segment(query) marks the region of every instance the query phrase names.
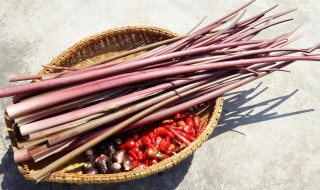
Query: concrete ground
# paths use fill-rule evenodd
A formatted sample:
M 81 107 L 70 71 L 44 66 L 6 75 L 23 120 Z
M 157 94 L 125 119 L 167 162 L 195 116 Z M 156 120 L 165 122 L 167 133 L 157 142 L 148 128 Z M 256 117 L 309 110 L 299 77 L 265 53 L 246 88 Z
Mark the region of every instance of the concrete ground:
M 37 184 L 23 179 L 16 168 L 12 158 L 12 152 L 2 116 L 5 106 L 11 103 L 9 99 L 0 99 L 1 112 L 0 117 L 1 134 L 0 152 L 1 162 L 0 169 L 1 189 L 8 189 L 149 189 L 275 189 L 319 189 L 320 183 L 320 95 L 320 63 L 310 62 L 298 62 L 288 68 L 292 73 L 276 73 L 238 89 L 226 95 L 226 100 L 223 113 L 218 128 L 206 143 L 192 156 L 173 168 L 162 173 L 142 179 L 119 184 L 105 185 L 78 185 L 43 183 Z M 182 34 L 192 27 L 207 14 L 207 21 L 213 20 L 241 5 L 244 0 L 230 0 L 170 1 L 124 0 L 112 1 L 52 1 L 14 0 L 10 1 L 0 0 L 0 86 L 8 85 L 7 79 L 13 75 L 22 75 L 35 73 L 45 64 L 65 49 L 85 37 L 104 30 L 127 25 L 144 25 L 161 27 Z M 296 0 L 259 0 L 248 9 L 247 16 L 279 3 L 279 10 L 295 7 L 299 10 L 291 14 L 295 19 L 292 23 L 279 27 L 262 35 L 266 37 L 279 35 L 278 31 L 284 32 L 292 29 L 296 26 L 302 26 L 298 33 L 304 33 L 305 37 L 291 46 L 296 47 L 307 47 L 320 42 L 320 25 L 319 14 L 320 6 L 318 2 L 309 0 L 302 1 Z

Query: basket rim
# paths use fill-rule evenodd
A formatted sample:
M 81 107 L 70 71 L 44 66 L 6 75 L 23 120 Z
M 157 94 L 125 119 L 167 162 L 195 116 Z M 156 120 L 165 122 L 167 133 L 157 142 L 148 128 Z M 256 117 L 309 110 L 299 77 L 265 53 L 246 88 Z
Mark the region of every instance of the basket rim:
M 211 116 L 208 123 L 203 132 L 195 141 L 178 153 L 154 165 L 150 166 L 145 169 L 131 171 L 114 174 L 98 174 L 94 175 L 71 173 L 54 172 L 46 181 L 52 182 L 85 184 L 86 183 L 115 183 L 145 177 L 162 171 L 170 168 L 177 164 L 195 152 L 208 138 L 216 127 L 222 111 L 223 101 L 223 97 L 219 97 L 214 100 L 214 108 L 212 113 L 210 112 Z M 179 36 L 177 34 L 165 29 L 149 26 L 125 26 L 104 31 L 94 34 L 79 41 L 62 52 L 46 65 L 55 65 L 59 66 L 66 58 L 71 56 L 85 45 L 91 44 L 100 39 L 106 36 L 123 32 L 134 31 L 138 32 L 140 31 L 153 32 L 173 37 Z M 29 166 L 23 162 L 18 164 L 19 169 L 23 174 L 26 179 L 31 180 L 32 171 L 27 172 L 23 170 Z M 37 73 L 40 74 L 51 72 L 51 68 L 44 68 Z M 15 144 L 16 140 L 9 135 L 11 143 Z M 8 134 L 12 127 L 7 125 Z M 16 151 L 18 147 L 14 147 L 13 150 Z

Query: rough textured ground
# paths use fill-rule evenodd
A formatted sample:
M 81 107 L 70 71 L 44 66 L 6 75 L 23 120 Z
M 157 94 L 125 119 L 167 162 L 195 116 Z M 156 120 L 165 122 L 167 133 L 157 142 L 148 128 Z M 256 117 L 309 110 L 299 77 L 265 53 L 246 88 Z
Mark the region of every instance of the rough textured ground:
M 299 62 L 288 68 L 292 73 L 277 73 L 245 86 L 227 95 L 223 115 L 219 123 L 219 127 L 205 144 L 193 155 L 174 168 L 166 171 L 161 175 L 155 175 L 142 179 L 120 184 L 106 185 L 76 185 L 41 183 L 36 185 L 32 182 L 24 180 L 20 175 L 12 160 L 12 153 L 2 116 L 5 105 L 9 104 L 9 99 L 0 99 L 1 112 L 0 117 L 0 155 L 1 159 L 0 170 L 1 189 L 8 189 L 152 189 L 288 189 L 317 189 L 320 185 L 320 95 L 320 63 Z M 92 34 L 111 28 L 128 25 L 148 25 L 161 27 L 182 34 L 197 23 L 203 16 L 208 15 L 208 20 L 212 20 L 240 5 L 245 1 L 237 0 L 163 1 L 132 0 L 124 1 L 37 1 L 27 0 L 23 1 L 15 0 L 10 1 L 0 0 L 0 86 L 6 85 L 9 76 L 16 75 L 32 74 L 39 70 L 41 65 L 47 63 L 62 51 L 81 39 Z M 320 7 L 319 2 L 308 0 L 303 1 L 295 0 L 258 0 L 247 12 L 251 14 L 280 2 L 280 10 L 295 7 L 300 9 L 291 15 L 296 19 L 293 23 L 262 34 L 266 36 L 275 35 L 279 31 L 288 31 L 298 25 L 302 26 L 299 32 L 307 35 L 293 46 L 309 46 L 320 41 L 320 22 L 318 14 Z

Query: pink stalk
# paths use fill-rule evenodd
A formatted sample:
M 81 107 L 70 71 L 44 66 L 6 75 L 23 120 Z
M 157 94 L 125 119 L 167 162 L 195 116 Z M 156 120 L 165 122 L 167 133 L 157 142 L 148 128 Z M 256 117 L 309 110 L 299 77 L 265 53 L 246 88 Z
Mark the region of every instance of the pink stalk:
M 58 70 L 65 70 L 72 71 L 76 71 L 81 70 L 79 68 L 65 67 L 57 66 L 43 65 L 41 66 L 45 68 L 50 68 Z
M 17 95 L 12 97 L 12 100 L 14 104 L 19 102 L 23 100 L 34 96 L 38 94 L 34 93 L 25 93 L 27 94 L 23 94 Z
M 60 75 L 46 75 L 42 76 L 41 80 L 48 80 L 58 78 L 75 75 L 78 75 L 80 73 L 84 73 L 84 72 L 96 70 L 104 68 L 113 66 L 119 64 L 123 62 L 123 60 L 120 60 L 116 61 L 110 62 L 103 64 L 90 67 L 82 68 L 76 71 L 71 72 L 67 72 Z
M 80 125 L 88 122 L 94 119 L 96 119 L 105 115 L 105 113 L 98 113 L 100 114 L 96 114 L 80 119 L 64 124 L 58 126 L 43 130 L 32 133 L 28 134 L 29 140 L 41 139 L 40 138 L 46 137 L 53 134 L 69 129 L 76 127 Z
M 59 144 L 52 147 L 47 147 L 47 145 L 43 145 L 35 151 L 31 151 L 32 157 L 31 156 L 29 152 L 27 150 L 19 152 L 20 153 L 15 153 L 15 157 L 17 157 L 16 162 L 27 161 L 33 158 L 36 162 L 41 160 L 49 156 L 62 151 L 67 150 L 73 149 L 89 141 L 98 136 L 109 129 L 110 128 L 105 128 L 90 133 L 80 138 L 78 138 L 70 143 L 67 143 L 63 142 Z M 22 156 L 21 155 L 22 153 L 26 155 Z M 213 90 L 215 89 L 211 89 L 211 91 Z M 59 147 L 59 149 L 56 148 Z
M 110 128 L 104 128 L 86 135 L 74 141 L 66 147 L 65 148 L 64 150 L 71 150 L 82 145 L 103 134 L 110 131 L 111 132 L 113 127 L 108 127 Z M 139 126 L 137 125 L 141 126 L 141 121 L 143 122 L 147 119 L 151 119 L 149 118 L 153 119 L 150 116 L 154 116 L 156 114 L 153 114 L 148 117 L 137 122 L 130 127 L 131 128 Z M 230 89 L 230 87 L 231 85 L 234 89 L 235 88 L 244 84 L 247 82 L 241 81 L 236 84 L 232 84 L 226 87 L 224 88 Z M 169 109 L 166 109 L 166 110 L 155 113 L 159 116 L 160 114 L 161 116 L 159 117 L 163 117 L 165 115 L 163 114 L 164 112 L 167 116 Z M 181 108 L 180 104 L 179 106 L 175 107 L 175 110 L 180 109 L 181 109 Z M 169 115 L 171 115 L 176 112 L 173 112 L 172 112 L 172 108 L 169 110 L 173 113 Z M 221 93 L 222 90 L 221 89 L 219 93 Z M 186 107 L 184 104 L 183 106 L 184 108 Z M 190 102 L 189 104 L 188 106 L 190 106 Z M 258 78 L 257 76 L 256 78 Z M 216 92 L 215 94 L 217 94 Z M 198 97 L 197 99 L 199 99 Z M 192 105 L 191 107 L 193 107 Z M 187 109 L 189 108 L 185 108 Z M 165 117 L 167 117 L 166 115 Z M 63 144 L 62 142 L 61 144 Z M 60 145 L 59 143 L 58 145 Z M 57 153 L 56 151 L 55 153 Z
M 15 151 L 14 154 L 14 159 L 15 163 L 25 162 L 31 160 L 32 158 L 32 157 L 29 152 L 28 149 L 23 149 L 21 150 Z
M 123 58 L 123 57 L 146 50 L 152 49 L 166 44 L 172 43 L 183 38 L 185 36 L 180 36 L 182 37 L 177 37 L 161 41 L 146 45 L 145 46 L 134 49 L 109 57 L 106 58 L 98 61 L 94 63 L 86 65 L 85 68 L 82 69 L 82 71 L 86 71 L 98 69 L 107 67 L 112 66 L 119 63 L 123 62 L 123 60 L 118 60 L 117 59 Z M 102 64 L 104 65 L 100 67 L 99 65 L 103 65 Z M 112 61 L 115 60 L 116 60 L 118 61 Z M 110 62 L 111 61 L 113 62 Z
M 212 87 L 207 88 L 190 95 L 182 98 L 172 103 L 167 105 L 164 109 L 172 107 L 188 101 L 190 101 L 195 98 L 199 97 L 203 95 L 216 90 L 220 88 L 222 88 L 233 83 L 238 82 L 242 79 L 234 79 L 235 78 L 239 76 L 237 75 L 232 75 L 229 77 L 223 78 L 223 80 L 216 81 L 217 83 L 218 84 Z M 129 129 L 124 129 L 124 131 L 127 131 L 131 129 Z M 235 80 L 227 81 L 227 80 L 231 80 L 229 79 L 233 79 Z M 227 82 L 225 82 L 226 80 Z
M 33 159 L 35 161 L 33 162 L 38 162 L 52 155 L 62 151 L 68 147 L 71 143 L 76 141 L 77 137 L 69 139 L 65 142 L 58 144 L 54 146 L 50 146 L 50 147 L 46 144 L 43 145 L 39 147 L 33 149 L 29 151 L 29 153 Z
M 221 34 L 221 35 L 209 41 L 208 40 L 208 44 L 215 44 L 215 43 L 220 41 L 224 39 L 229 36 L 231 35 L 229 34 Z M 202 40 L 201 41 L 202 37 L 201 39 L 200 37 L 198 41 L 195 41 L 195 44 L 197 42 L 201 42 L 205 40 L 206 39 Z M 212 36 L 209 37 L 209 35 L 207 39 L 211 38 Z M 204 36 L 203 38 L 205 38 Z
M 64 72 L 62 73 L 53 73 L 45 74 L 37 75 L 21 76 L 10 77 L 9 81 L 12 82 L 22 81 L 27 80 L 39 80 L 44 78 L 42 77 L 46 77 L 51 78 L 57 77 L 64 74 Z
M 145 108 L 149 107 L 157 103 L 161 102 L 170 98 L 174 96 L 178 93 L 187 92 L 187 93 L 191 93 L 198 90 L 196 89 L 200 88 L 196 86 L 202 85 L 206 83 L 208 83 L 208 79 L 203 81 L 195 82 L 193 83 L 168 92 L 157 96 L 152 98 L 136 104 L 124 109 L 118 111 L 97 119 L 84 124 L 79 126 L 48 137 L 47 137 L 49 145 L 54 145 L 74 136 L 78 135 L 101 126 L 102 125 L 108 124 L 108 123 L 121 118 Z
M 108 75 L 130 70 L 148 65 L 152 63 L 164 61 L 183 56 L 196 54 L 201 53 L 209 52 L 214 50 L 223 48 L 227 47 L 254 44 L 261 41 L 247 41 L 245 42 L 240 42 L 203 47 L 190 50 L 182 51 L 168 54 L 152 58 L 150 58 L 130 63 L 131 64 L 122 64 L 109 67 L 98 70 L 89 71 L 84 73 L 80 73 L 75 76 L 68 76 L 60 78 L 44 81 L 22 85 L 7 87 L 0 89 L 0 97 L 4 97 L 16 95 L 22 93 L 27 93 L 47 89 L 79 82 L 86 80 L 91 80 Z
M 229 26 L 226 28 L 222 30 L 221 30 L 208 39 L 202 42 L 196 44 L 186 49 L 193 49 L 199 47 L 200 47 L 210 44 L 208 43 L 212 41 L 224 33 L 232 28 L 237 25 L 237 24 L 243 16 L 245 14 L 246 10 L 244 10 L 242 14 Z
M 43 95 L 34 99 L 27 100 L 14 105 L 8 106 L 7 109 L 8 115 L 13 118 L 24 114 L 33 111 L 49 106 L 69 100 L 75 98 L 119 86 L 135 82 L 144 81 L 148 79 L 160 78 L 161 77 L 187 73 L 192 72 L 199 70 L 197 67 L 187 66 L 190 68 L 184 68 L 180 70 L 177 68 L 168 68 L 158 69 L 158 71 L 151 72 L 145 71 L 147 73 L 137 75 L 133 75 L 136 73 L 123 74 L 129 77 L 113 77 L 117 79 L 111 80 L 108 78 L 95 81 L 76 86 Z M 217 45 L 189 50 L 181 52 L 178 52 L 166 55 L 139 61 L 133 64 L 123 65 L 118 65 L 113 67 L 116 69 L 107 68 L 107 70 L 102 69 L 97 71 L 89 71 L 83 74 L 79 74 L 77 80 L 83 79 L 82 75 L 85 75 L 85 77 L 93 77 L 91 72 L 95 72 L 93 78 L 103 74 L 115 72 L 115 70 L 119 71 L 119 66 L 121 70 L 126 70 L 131 67 L 131 68 L 135 68 L 144 64 L 148 64 L 150 61 L 155 62 L 171 59 L 175 57 L 180 56 L 206 52 L 226 47 L 230 47 L 232 45 L 237 46 L 247 44 L 253 44 L 258 42 L 256 41 L 249 41 L 247 42 L 238 42 L 230 44 Z M 16 92 L 27 89 L 27 92 L 36 87 L 47 88 L 44 84 L 51 83 L 56 80 L 63 80 L 69 83 L 71 82 L 66 79 L 74 76 L 70 76 L 68 77 L 60 78 L 46 81 L 28 84 L 24 86 L 18 86 L 18 88 L 10 87 L 0 89 L 5 93 Z M 56 83 L 53 85 L 57 85 Z
M 28 142 L 29 141 L 17 141 L 17 145 L 18 149 L 23 149 L 24 147 Z
M 206 15 L 205 17 L 198 22 L 193 28 L 184 35 L 185 36 L 189 35 L 191 33 L 199 27 L 207 17 Z
M 29 142 L 25 144 L 23 148 L 28 148 L 36 146 L 40 144 L 42 144 L 48 140 L 45 138 L 40 138 L 42 139 L 32 140 L 34 141 L 29 141 Z
M 72 150 L 88 142 L 102 134 L 102 133 L 107 131 L 110 128 L 104 128 L 92 132 L 77 138 L 77 139 L 66 145 L 68 146 L 63 146 L 67 142 L 62 142 L 62 143 L 52 147 L 48 147 L 48 145 L 39 145 L 35 147 L 27 149 L 19 150 L 14 152 L 14 161 L 17 163 L 33 160 L 33 157 L 37 159 L 38 161 L 43 159 L 49 156 L 46 156 L 46 154 L 53 155 L 60 152 L 70 150 Z M 57 147 L 61 148 L 57 151 L 56 149 Z M 35 151 L 31 150 L 35 149 Z
M 234 36 L 234 38 L 224 41 L 223 43 L 233 42 L 238 41 L 252 34 L 259 32 L 272 26 L 293 20 L 292 18 L 288 19 L 285 19 L 271 23 L 267 25 L 259 27 L 256 29 L 250 30 L 252 31 L 245 32 L 241 34 Z
M 91 95 L 79 98 L 79 99 L 72 100 L 68 102 L 60 104 L 55 105 L 52 107 L 47 107 L 47 108 L 23 115 L 19 117 L 17 117 L 13 120 L 18 124 L 21 125 L 32 122 L 39 119 L 43 118 L 47 116 L 53 115 L 60 112 L 72 109 L 96 102 L 112 98 L 119 95 L 123 90 L 121 87 L 120 89 L 116 89 L 111 91 L 105 91 Z
M 157 56 L 169 53 L 171 53 L 187 44 L 197 36 L 193 35 L 189 35 L 176 42 L 172 43 L 172 44 L 157 48 L 139 56 L 135 57 L 128 61 L 136 61 L 140 60 Z M 221 20 L 216 21 L 216 24 L 212 24 L 209 26 L 207 26 L 211 28 L 211 30 L 229 21 L 234 17 L 237 15 L 235 15 L 228 18 L 227 18 L 221 21 Z M 199 35 L 203 35 L 205 32 L 204 30 L 201 34 L 200 32 Z M 202 22 L 201 20 L 200 23 Z
M 265 27 L 269 25 L 270 25 L 270 21 L 275 19 L 292 12 L 296 10 L 297 9 L 289 9 L 289 10 L 273 15 L 268 17 L 264 19 L 258 20 L 252 23 L 245 28 L 246 29 L 241 30 L 235 34 L 231 36 L 222 43 L 232 42 L 230 41 L 235 41 L 235 38 L 239 37 L 239 36 L 253 28 L 267 22 L 268 23 Z
M 32 75 L 30 76 L 20 76 L 10 77 L 9 81 L 12 82 L 22 81 L 26 80 L 30 80 L 41 79 L 41 77 L 44 75 Z
M 271 20 L 273 20 L 277 18 L 281 17 L 297 10 L 296 8 L 292 8 L 294 9 L 289 9 L 285 11 L 278 13 L 262 19 L 259 21 L 258 21 L 260 24 L 267 23 Z M 252 27 L 251 26 L 256 24 L 258 22 L 253 22 L 253 23 L 248 25 L 248 27 Z
M 280 5 L 278 4 L 275 5 L 264 11 L 260 13 L 259 14 L 245 20 L 241 22 L 236 26 L 240 27 L 243 27 L 248 25 L 263 17 L 265 14 L 271 11 Z
M 149 88 L 129 94 L 107 101 L 102 102 L 97 104 L 80 109 L 72 111 L 59 115 L 41 120 L 35 122 L 20 126 L 20 131 L 23 136 L 31 133 L 49 128 L 79 119 L 85 117 L 103 112 L 109 111 L 113 109 L 117 108 L 123 105 L 128 104 L 133 102 L 147 97 L 156 93 L 158 93 L 175 86 L 179 86 L 192 82 L 189 80 L 178 80 L 168 83 L 166 83 Z M 207 74 L 202 75 L 195 77 L 191 77 L 192 81 L 197 80 L 203 79 L 207 77 L 213 75 Z
M 223 56 L 218 58 L 214 57 L 207 57 L 196 59 L 192 59 L 188 61 L 185 61 L 175 64 L 176 66 L 185 65 L 196 64 L 194 63 L 201 64 L 210 63 L 223 61 L 230 60 L 238 58 L 243 58 L 249 56 L 256 55 L 264 53 L 277 52 L 285 51 L 296 52 L 307 52 L 307 50 L 296 49 L 290 48 L 284 48 L 282 49 L 279 48 L 275 49 L 260 49 L 256 50 L 246 51 L 243 53 L 241 52 L 234 54 Z
M 286 42 L 278 46 L 280 48 L 281 48 L 299 39 L 303 37 L 305 35 L 302 34 L 300 35 L 299 35 L 295 37 L 294 37 L 291 39 L 290 39 Z
M 143 58 L 147 58 L 158 55 L 162 55 L 165 53 L 174 52 L 172 51 L 178 50 L 176 49 L 185 45 L 188 41 L 192 40 L 196 37 L 204 34 L 209 32 L 215 28 L 216 28 L 225 23 L 229 21 L 235 17 L 237 13 L 255 1 L 256 0 L 254 0 L 250 2 L 236 10 L 229 14 L 219 19 L 203 28 L 190 34 L 190 35 L 183 39 L 177 42 L 176 43 L 164 48 L 157 51 L 155 53 L 143 55 L 137 58 L 133 58 L 139 60 Z
M 182 103 L 173 107 L 161 110 L 146 117 L 138 121 L 131 125 L 128 129 L 126 128 L 125 130 L 131 130 L 135 128 L 139 127 L 170 116 L 176 113 L 183 112 L 183 111 L 193 107 L 207 101 L 211 100 L 220 96 L 226 93 L 227 92 L 260 78 L 267 75 L 272 72 L 263 72 L 256 76 L 252 76 L 242 80 L 238 82 L 235 82 L 222 88 L 217 89 L 217 90 L 204 95 L 193 99 L 190 101 Z M 274 67 L 271 69 L 279 69 L 283 67 L 288 65 L 290 63 L 285 63 Z
M 295 56 L 281 57 L 259 58 L 247 60 L 228 61 L 224 62 L 219 62 L 212 64 L 192 66 L 181 66 L 166 68 L 153 72 L 148 72 L 143 75 L 128 76 L 124 81 L 122 78 L 105 83 L 101 82 L 98 86 L 87 85 L 90 83 L 84 84 L 88 87 L 84 88 L 80 88 L 81 85 L 77 86 L 77 88 L 70 93 L 70 89 L 63 90 L 56 92 L 46 94 L 37 98 L 36 100 L 34 99 L 27 100 L 14 105 L 9 106 L 7 109 L 9 116 L 15 116 L 42 108 L 51 105 L 62 102 L 67 100 L 96 92 L 118 86 L 128 84 L 135 82 L 142 81 L 155 78 L 159 78 L 165 76 L 169 76 L 186 73 L 192 72 L 200 70 L 210 70 L 229 67 L 242 67 L 250 65 L 261 62 L 270 63 L 278 61 L 308 60 L 316 61 L 320 61 L 320 58 L 316 57 Z M 54 99 L 58 96 L 61 97 L 58 99 Z M 92 82 L 97 84 L 97 81 Z
M 68 129 L 75 127 L 81 124 L 83 124 L 89 122 L 89 121 L 100 117 L 106 114 L 102 113 L 99 113 L 101 114 L 97 114 L 89 116 L 85 118 L 76 120 L 72 122 L 66 123 L 62 125 L 57 126 L 44 130 L 32 133 L 31 133 L 28 135 L 30 140 L 38 139 L 44 137 L 48 136 L 55 133 Z M 41 122 L 41 124 L 38 123 L 38 125 L 42 126 L 47 124 L 44 122 Z M 179 85 L 175 84 L 175 81 L 173 81 L 172 84 L 173 86 L 177 86 Z M 205 77 L 212 77 L 212 74 L 209 74 Z M 51 123 L 48 119 L 48 121 L 47 123 Z M 73 121 L 76 118 L 72 118 Z M 223 72 L 220 73 L 223 74 Z M 58 119 L 59 121 L 61 120 L 59 119 Z M 34 127 L 37 128 L 37 126 Z M 200 79 L 199 77 L 198 79 Z M 174 83 L 175 85 L 173 85 Z
M 195 103 L 193 99 L 192 103 L 188 102 L 183 103 L 171 108 L 170 108 L 160 111 L 134 123 L 130 128 L 129 126 L 130 129 L 146 124 L 144 123 L 149 123 L 162 118 L 167 117 L 177 112 L 178 112 L 182 111 L 206 101 L 213 98 L 213 97 L 208 94 L 207 94 L 205 99 L 203 98 L 196 98 L 196 101 L 200 101 Z M 112 127 L 108 127 L 110 128 L 106 128 L 95 131 L 75 141 L 65 148 L 68 149 L 72 149 L 76 147 L 80 146 L 89 141 L 103 134 L 108 131 L 112 131 Z M 215 91 L 210 93 L 211 95 L 220 96 L 219 93 L 223 93 L 229 90 L 232 90 L 237 87 L 268 74 L 269 73 L 264 73 L 259 76 L 255 77 L 251 77 L 242 81 L 236 83 L 225 87 L 224 88 L 219 90 L 219 92 Z M 24 161 L 30 159 L 30 156 L 25 156 Z M 273 68 L 282 68 L 278 66 L 276 67 Z M 29 155 L 27 151 L 25 155 Z M 55 153 L 57 152 L 56 150 Z
M 254 2 L 256 0 L 253 0 L 244 5 L 234 11 L 219 19 L 214 22 L 191 34 L 192 36 L 196 36 L 204 34 L 212 30 L 213 29 L 212 26 L 217 24 L 231 16 L 239 12 Z
M 288 41 L 287 38 L 297 31 L 299 28 L 300 27 L 296 27 L 296 28 L 289 32 L 284 34 L 280 37 L 272 44 L 266 47 L 267 48 L 274 48 L 279 46 L 279 45 Z

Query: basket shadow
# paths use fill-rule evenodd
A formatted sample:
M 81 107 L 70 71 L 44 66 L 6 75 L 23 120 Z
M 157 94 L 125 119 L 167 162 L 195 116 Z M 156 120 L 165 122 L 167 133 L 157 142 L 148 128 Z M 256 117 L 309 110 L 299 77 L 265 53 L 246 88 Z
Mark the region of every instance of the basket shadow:
M 64 189 L 68 186 L 71 186 L 68 184 L 55 184 L 53 185 L 47 182 L 46 182 L 39 184 L 35 184 L 34 182 L 26 180 L 21 174 L 18 169 L 13 159 L 13 151 L 11 145 L 10 147 L 2 158 L 0 166 L 0 173 L 1 175 L 2 173 L 3 177 L 1 184 L 1 189 L 7 189 L 11 190 L 12 189 L 14 190 L 23 189 Z
M 238 127 L 244 125 L 255 123 L 287 117 L 310 112 L 314 111 L 314 109 L 309 109 L 282 114 L 278 114 L 277 112 L 272 112 L 272 110 L 286 101 L 290 98 L 294 96 L 298 91 L 297 89 L 290 94 L 267 100 L 248 106 L 244 105 L 266 91 L 269 88 L 267 87 L 261 90 L 258 90 L 262 83 L 261 83 L 254 88 L 248 90 L 229 93 L 224 95 L 225 99 L 223 109 L 218 125 L 213 134 L 210 138 L 213 138 L 217 136 L 226 132 L 231 131 L 236 132 L 240 134 L 246 135 L 234 129 Z M 254 113 L 254 109 L 262 109 L 261 111 Z
M 19 190 L 24 189 L 35 189 L 39 190 L 43 189 L 45 190 L 52 189 L 56 190 L 57 189 L 67 190 L 68 189 L 73 190 L 77 189 L 82 190 L 95 189 L 102 189 L 127 190 L 125 189 L 132 190 L 137 189 L 141 190 L 145 189 L 150 190 L 175 189 L 181 182 L 184 178 L 188 171 L 192 161 L 193 155 L 190 156 L 172 168 L 156 174 L 143 178 L 115 184 L 84 184 L 80 185 L 74 184 L 65 184 L 55 183 L 43 182 L 36 184 L 32 181 L 26 180 L 20 173 L 14 162 L 13 157 L 13 151 L 11 145 L 10 147 L 2 158 L 2 161 L 0 165 L 0 173 L 3 177 L 1 184 L 1 189 Z

